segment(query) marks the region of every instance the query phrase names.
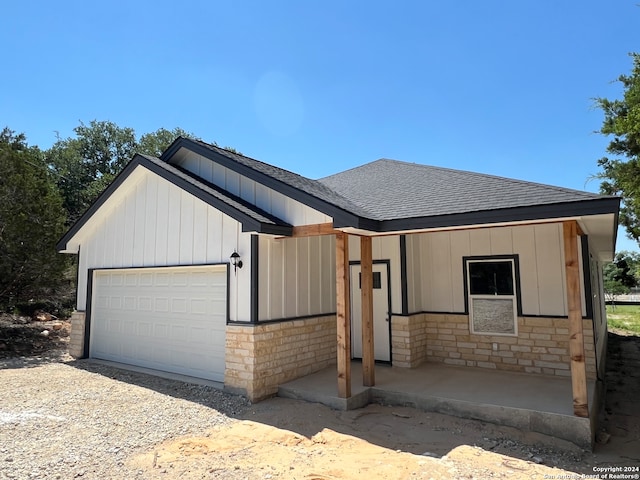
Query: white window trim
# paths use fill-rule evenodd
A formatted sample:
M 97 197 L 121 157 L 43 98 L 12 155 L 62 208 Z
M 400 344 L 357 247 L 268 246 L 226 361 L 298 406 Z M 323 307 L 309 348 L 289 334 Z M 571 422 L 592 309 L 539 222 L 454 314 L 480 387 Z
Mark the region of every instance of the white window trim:
M 514 258 L 505 258 L 495 257 L 497 258 L 475 259 L 467 259 L 466 264 L 467 300 L 468 304 L 469 324 L 470 333 L 476 335 L 499 336 L 518 337 L 518 308 L 517 300 L 518 296 L 515 263 Z M 509 262 L 511 265 L 511 269 L 513 285 L 513 295 L 471 295 L 470 263 L 494 263 L 496 262 Z M 474 329 L 473 314 L 473 299 L 495 299 L 497 298 L 504 300 L 511 299 L 513 304 L 514 326 L 514 333 L 477 331 Z

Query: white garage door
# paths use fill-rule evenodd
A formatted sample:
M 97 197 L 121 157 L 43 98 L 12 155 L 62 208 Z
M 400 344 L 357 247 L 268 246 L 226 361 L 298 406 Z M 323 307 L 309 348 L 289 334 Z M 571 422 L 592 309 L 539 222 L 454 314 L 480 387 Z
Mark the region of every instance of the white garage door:
M 225 357 L 225 335 L 227 304 L 227 279 L 226 266 L 207 266 L 200 267 L 137 268 L 133 269 L 95 271 L 94 275 L 90 333 L 90 357 L 97 358 L 218 381 L 224 381 Z

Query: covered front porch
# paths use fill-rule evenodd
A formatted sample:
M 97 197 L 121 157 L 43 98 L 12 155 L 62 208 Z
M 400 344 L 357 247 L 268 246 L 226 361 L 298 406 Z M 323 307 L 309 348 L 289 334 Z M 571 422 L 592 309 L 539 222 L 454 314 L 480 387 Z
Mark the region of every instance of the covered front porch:
M 572 396 L 571 378 L 554 377 L 465 367 L 450 366 L 439 363 L 426 363 L 411 369 L 376 364 L 376 386 L 362 386 L 362 363 L 356 360 L 350 364 L 354 379 L 351 384 L 351 397 L 345 398 L 339 394 L 336 378 L 337 368 L 333 366 L 281 385 L 278 390 L 279 396 L 321 403 L 335 409 L 346 410 L 360 408 L 372 402 L 389 405 L 408 406 L 419 409 L 510 426 L 524 430 L 550 435 L 570 441 L 586 449 L 591 449 L 593 416 L 598 412 L 592 412 L 591 418 L 575 416 L 571 403 L 566 400 Z M 599 386 L 596 382 L 590 381 L 587 388 L 589 405 L 598 402 Z
M 566 295 L 560 307 L 567 316 L 560 328 L 554 327 L 552 320 L 531 320 L 519 328 L 522 318 L 513 318 L 511 330 L 488 330 L 477 332 L 463 325 L 464 335 L 458 336 L 458 325 L 449 325 L 445 335 L 440 335 L 437 347 L 444 346 L 454 347 L 452 354 L 457 356 L 445 359 L 445 363 L 456 362 L 461 365 L 514 370 L 514 362 L 519 366 L 534 365 L 540 366 L 523 370 L 529 373 L 547 373 L 558 374 L 553 367 L 568 368 L 571 380 L 566 400 L 573 399 L 572 415 L 585 418 L 589 417 L 587 377 L 583 313 L 588 313 L 583 307 L 584 283 L 589 283 L 581 277 L 579 238 L 583 233 L 577 222 L 573 220 L 553 223 L 550 229 L 556 232 L 556 239 L 563 243 L 557 259 L 565 265 L 555 265 L 555 280 Z M 348 401 L 353 394 L 351 364 L 354 339 L 360 340 L 361 377 L 364 388 L 377 386 L 375 362 L 379 359 L 376 350 L 374 330 L 374 316 L 382 313 L 379 306 L 374 308 L 373 253 L 372 236 L 360 236 L 357 244 L 360 270 L 358 283 L 350 281 L 350 235 L 332 229 L 332 225 L 327 225 L 328 232 L 335 233 L 337 345 L 337 396 Z M 399 239 L 401 299 L 400 318 L 418 317 L 410 313 L 409 289 L 418 290 L 425 273 L 411 263 L 421 264 L 418 245 L 408 246 L 408 235 L 401 235 Z M 429 351 L 429 337 L 438 327 L 423 329 L 410 328 L 401 334 L 411 340 L 395 351 L 401 354 L 408 353 L 404 363 L 390 355 L 392 365 L 414 367 L 430 358 L 421 354 Z M 521 299 L 514 292 L 521 289 L 518 276 L 512 271 L 505 280 L 511 287 L 512 304 L 508 316 L 522 317 Z M 391 337 L 390 346 L 396 343 L 393 333 L 395 323 L 392 304 L 389 300 L 386 318 Z M 360 330 L 352 331 L 352 303 L 358 297 Z M 471 315 L 469 285 L 461 278 L 464 288 L 464 315 Z M 499 258 L 495 255 L 466 256 L 461 254 L 460 261 L 473 258 L 481 262 Z M 504 361 L 500 350 L 507 347 L 510 363 L 505 367 L 485 360 Z M 465 249 L 470 253 L 479 245 L 468 236 Z M 492 322 L 498 315 L 491 309 L 481 313 Z M 558 334 L 562 335 L 566 348 L 560 349 L 554 339 Z M 498 298 L 497 292 L 493 295 L 485 295 L 482 301 L 489 303 Z M 491 233 L 488 233 L 488 245 L 480 251 L 492 251 Z M 423 351 L 414 356 L 416 348 L 415 337 L 424 337 L 416 349 Z M 453 255 L 445 255 L 446 262 L 458 261 Z M 514 252 L 513 239 L 504 249 Z M 544 303 L 537 287 L 537 301 Z M 488 340 L 485 346 L 478 347 L 480 340 Z M 423 307 L 422 312 L 429 316 L 431 312 Z M 477 234 L 478 230 L 470 230 L 468 235 Z M 449 254 L 454 247 L 449 246 L 445 250 Z M 470 353 L 465 359 L 461 352 Z M 317 233 L 305 230 L 304 234 Z M 359 292 L 355 291 L 354 285 L 358 285 Z M 514 351 L 522 358 L 515 358 Z M 432 257 L 431 264 L 438 262 Z M 414 309 L 417 303 L 413 298 Z M 493 244 L 500 243 L 494 239 Z
M 335 235 L 336 365 L 279 386 L 278 395 L 319 402 L 341 409 L 359 408 L 371 402 L 411 406 L 431 411 L 498 423 L 551 435 L 591 448 L 599 401 L 596 392 L 594 348 L 592 314 L 586 306 L 591 294 L 586 257 L 589 249 L 577 220 L 527 225 L 506 225 L 483 229 L 466 229 L 450 232 L 406 232 L 401 235 L 370 235 L 336 230 L 332 224 L 294 228 L 293 237 Z M 471 320 L 468 261 L 508 264 L 507 283 L 511 285 L 510 330 L 498 330 L 494 325 L 482 332 Z M 387 262 L 387 280 L 374 281 L 374 262 Z M 378 350 L 381 341 L 390 348 L 390 366 L 381 365 Z M 373 298 L 389 285 L 387 302 L 375 303 Z M 547 251 L 544 260 L 533 254 L 537 251 Z M 497 298 L 496 294 L 481 300 L 488 304 Z M 485 318 L 492 319 L 493 311 L 488 311 Z M 390 337 L 379 337 L 381 330 Z

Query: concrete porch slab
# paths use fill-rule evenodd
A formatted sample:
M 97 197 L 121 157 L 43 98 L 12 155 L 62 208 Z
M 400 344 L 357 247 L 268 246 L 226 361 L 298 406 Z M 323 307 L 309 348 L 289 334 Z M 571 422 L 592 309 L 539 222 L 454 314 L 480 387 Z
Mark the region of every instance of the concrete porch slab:
M 362 387 L 362 369 L 360 362 L 352 362 L 352 395 L 348 400 L 337 396 L 337 372 L 334 366 L 279 386 L 279 396 L 321 403 L 335 409 L 344 410 L 360 408 L 372 402 L 391 405 L 408 406 L 424 410 L 511 426 L 521 429 L 550 435 L 570 441 L 584 448 L 591 449 L 592 445 L 591 419 L 573 416 L 571 379 L 473 368 L 457 367 L 440 364 L 428 363 L 412 369 L 400 368 L 380 365 L 376 365 L 376 385 L 372 387 Z M 588 384 L 590 411 L 593 407 L 595 383 Z

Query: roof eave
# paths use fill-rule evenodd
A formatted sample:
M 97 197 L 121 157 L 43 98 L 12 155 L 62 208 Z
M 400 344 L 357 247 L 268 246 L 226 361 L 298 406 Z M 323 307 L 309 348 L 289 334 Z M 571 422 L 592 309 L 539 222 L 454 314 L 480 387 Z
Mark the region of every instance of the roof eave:
M 197 186 L 183 179 L 164 169 L 158 165 L 142 157 L 144 162 L 143 166 L 179 187 L 225 214 L 235 219 L 241 223 L 243 231 L 249 231 L 261 233 L 269 233 L 274 230 L 280 234 L 284 234 L 280 232 L 292 232 L 292 227 L 285 222 L 280 220 L 280 223 L 269 223 L 261 221 L 252 217 L 203 190 Z
M 323 213 L 337 219 L 339 223 L 352 224 L 365 220 L 353 213 L 279 180 L 264 173 L 242 164 L 220 154 L 200 143 L 184 137 L 178 137 L 161 156 L 161 160 L 171 163 L 171 159 L 182 147 L 204 157 L 217 162 L 221 165 L 235 172 L 270 188 Z
M 587 215 L 612 214 L 617 219 L 620 201 L 618 197 L 603 197 L 599 198 L 556 204 L 539 205 L 491 210 L 436 216 L 386 220 L 380 222 L 379 232 L 387 232 L 413 230 L 433 228 L 441 228 L 528 221 L 558 218 L 577 217 Z

